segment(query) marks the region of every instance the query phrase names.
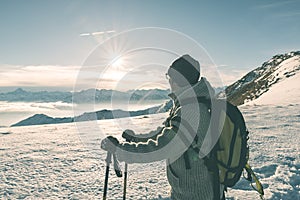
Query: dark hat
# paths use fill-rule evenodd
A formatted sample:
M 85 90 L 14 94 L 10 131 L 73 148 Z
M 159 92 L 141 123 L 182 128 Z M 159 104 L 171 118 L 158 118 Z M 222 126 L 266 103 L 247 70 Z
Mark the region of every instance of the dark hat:
M 175 60 L 169 68 L 168 70 L 168 74 L 170 77 L 175 82 L 180 86 L 185 86 L 189 84 L 192 85 L 198 82 L 200 75 L 200 63 L 189 55 L 187 54 L 182 56 Z

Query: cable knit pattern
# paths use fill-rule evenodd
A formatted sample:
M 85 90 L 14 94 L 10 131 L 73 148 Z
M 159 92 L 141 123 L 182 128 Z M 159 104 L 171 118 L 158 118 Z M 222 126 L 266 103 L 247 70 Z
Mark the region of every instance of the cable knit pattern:
M 195 98 L 195 103 L 197 97 L 202 96 L 210 97 L 214 96 L 214 91 L 205 78 L 202 78 L 195 86 L 187 88 L 183 88 L 171 95 L 174 101 L 174 105 L 167 120 L 166 119 L 165 126 L 157 134 L 156 140 L 150 139 L 146 142 L 130 143 L 126 142 L 119 145 L 116 152 L 119 160 L 131 163 L 149 162 L 167 159 L 167 178 L 172 188 L 171 193 L 171 198 L 174 200 L 213 200 L 213 186 L 211 174 L 209 172 L 202 159 L 194 159 L 198 156 L 190 147 L 191 144 L 200 147 L 204 141 L 210 140 L 206 136 L 210 118 L 210 114 L 207 107 L 203 104 L 191 104 L 180 106 L 180 102 L 187 98 Z M 190 169 L 187 168 L 183 153 L 188 150 Z M 196 134 L 198 139 L 196 144 L 193 140 Z M 188 125 L 184 124 L 183 121 L 188 122 Z

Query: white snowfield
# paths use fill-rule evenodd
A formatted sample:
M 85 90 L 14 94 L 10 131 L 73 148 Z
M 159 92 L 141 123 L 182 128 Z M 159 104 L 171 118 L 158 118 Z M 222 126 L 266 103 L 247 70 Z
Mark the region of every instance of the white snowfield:
M 279 80 L 271 86 L 268 91 L 264 93 L 258 98 L 245 104 L 250 105 L 279 105 L 300 104 L 300 56 L 294 56 L 284 61 L 277 66 L 277 70 L 274 71 L 272 75 L 274 77 L 273 81 Z
M 91 122 L 82 122 L 77 124 L 83 130 L 85 135 L 79 135 L 75 124 L 46 125 L 8 128 L 0 128 L 0 136 L 0 199 L 102 199 L 104 182 L 106 153 L 98 148 L 101 140 L 100 134 Z M 241 107 L 250 131 L 250 163 L 265 188 L 265 199 L 298 200 L 300 195 L 300 138 L 299 134 L 300 126 L 300 109 L 299 104 L 291 104 L 286 106 L 258 106 L 250 105 Z M 166 178 L 165 165 L 164 161 L 146 164 L 129 164 L 127 199 L 168 199 L 170 188 Z M 255 200 L 260 198 L 245 179 L 241 179 L 233 189 L 229 189 L 226 195 L 228 199 Z M 166 114 L 150 115 L 150 118 L 137 117 L 130 119 L 135 127 L 139 127 L 139 131 L 144 132 L 154 129 L 162 122 Z M 106 120 L 98 121 L 99 126 L 108 134 L 120 137 L 121 130 L 125 128 L 128 119 L 119 119 L 117 124 L 112 120 Z M 122 199 L 123 179 L 117 178 L 111 169 L 109 181 L 108 199 Z M 88 136 L 89 140 L 88 148 L 80 141 L 80 136 Z M 94 147 L 94 150 L 89 147 Z
M 259 98 L 247 103 L 247 104 L 254 105 L 267 105 L 265 104 L 274 105 L 281 105 L 296 104 L 300 104 L 300 74 L 298 71 L 298 73 L 278 83 L 277 83 L 270 87 L 269 91 L 261 95 Z

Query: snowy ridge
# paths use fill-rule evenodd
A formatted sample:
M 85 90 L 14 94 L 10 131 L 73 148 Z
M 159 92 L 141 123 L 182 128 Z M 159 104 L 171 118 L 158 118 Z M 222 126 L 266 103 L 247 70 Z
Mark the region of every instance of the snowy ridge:
M 284 105 L 299 104 L 300 102 L 300 84 L 299 86 L 300 80 L 300 73 L 298 73 L 290 77 L 284 81 L 281 81 L 269 88 L 268 92 L 263 93 L 260 97 L 252 101 L 247 102 L 246 105 Z
M 250 72 L 242 78 L 233 84 L 226 88 L 225 92 L 227 97 L 229 101 L 236 105 L 240 105 L 254 100 L 258 98 L 263 94 L 269 91 L 272 86 L 289 79 L 300 71 L 300 51 L 296 51 L 285 54 L 277 55 L 268 61 L 262 64 L 262 66 Z M 220 96 L 226 96 L 223 92 Z

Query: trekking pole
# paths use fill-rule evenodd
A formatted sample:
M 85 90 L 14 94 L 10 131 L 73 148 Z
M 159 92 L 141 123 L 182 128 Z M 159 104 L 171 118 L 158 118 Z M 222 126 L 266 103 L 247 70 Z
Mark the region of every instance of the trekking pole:
M 109 172 L 110 164 L 112 160 L 112 156 L 113 157 L 114 165 L 114 169 L 117 176 L 118 177 L 122 177 L 122 172 L 120 168 L 119 164 L 115 155 L 116 154 L 113 154 L 109 152 L 107 152 L 106 163 L 106 170 L 104 186 L 103 199 L 104 200 L 106 200 L 107 194 L 108 182 Z
M 126 200 L 126 196 L 127 182 L 127 173 L 128 165 L 129 164 L 125 163 L 124 175 L 124 179 L 123 192 L 123 200 Z
M 132 130 L 128 130 L 128 129 L 124 131 L 122 135 L 122 138 L 126 139 L 126 142 L 136 142 L 143 141 L 143 138 L 138 137 Z M 123 200 L 126 200 L 127 181 L 128 173 L 128 163 L 125 162 L 124 177 L 123 194 Z M 162 133 L 160 132 L 164 129 L 161 127 L 159 127 L 156 132 L 158 133 Z M 153 139 L 157 137 L 157 133 L 156 135 L 152 135 L 152 139 Z M 144 140 L 146 141 L 149 139 Z
M 126 142 L 138 141 L 137 140 L 135 137 L 135 133 L 131 130 L 125 130 L 122 135 L 122 137 L 126 139 Z M 128 172 L 128 163 L 125 162 L 124 176 L 123 193 L 123 200 L 126 200 L 127 182 Z
M 123 200 L 126 200 L 126 196 L 127 182 L 128 168 L 128 163 L 125 162 L 124 177 L 123 193 Z M 126 141 L 129 142 L 130 142 L 130 139 L 126 138 Z
M 106 200 L 107 194 L 108 179 L 109 175 L 109 169 L 111 161 L 112 154 L 109 152 L 107 152 L 107 156 L 105 162 L 106 160 L 106 172 L 105 176 L 104 189 L 103 196 L 103 200 Z

